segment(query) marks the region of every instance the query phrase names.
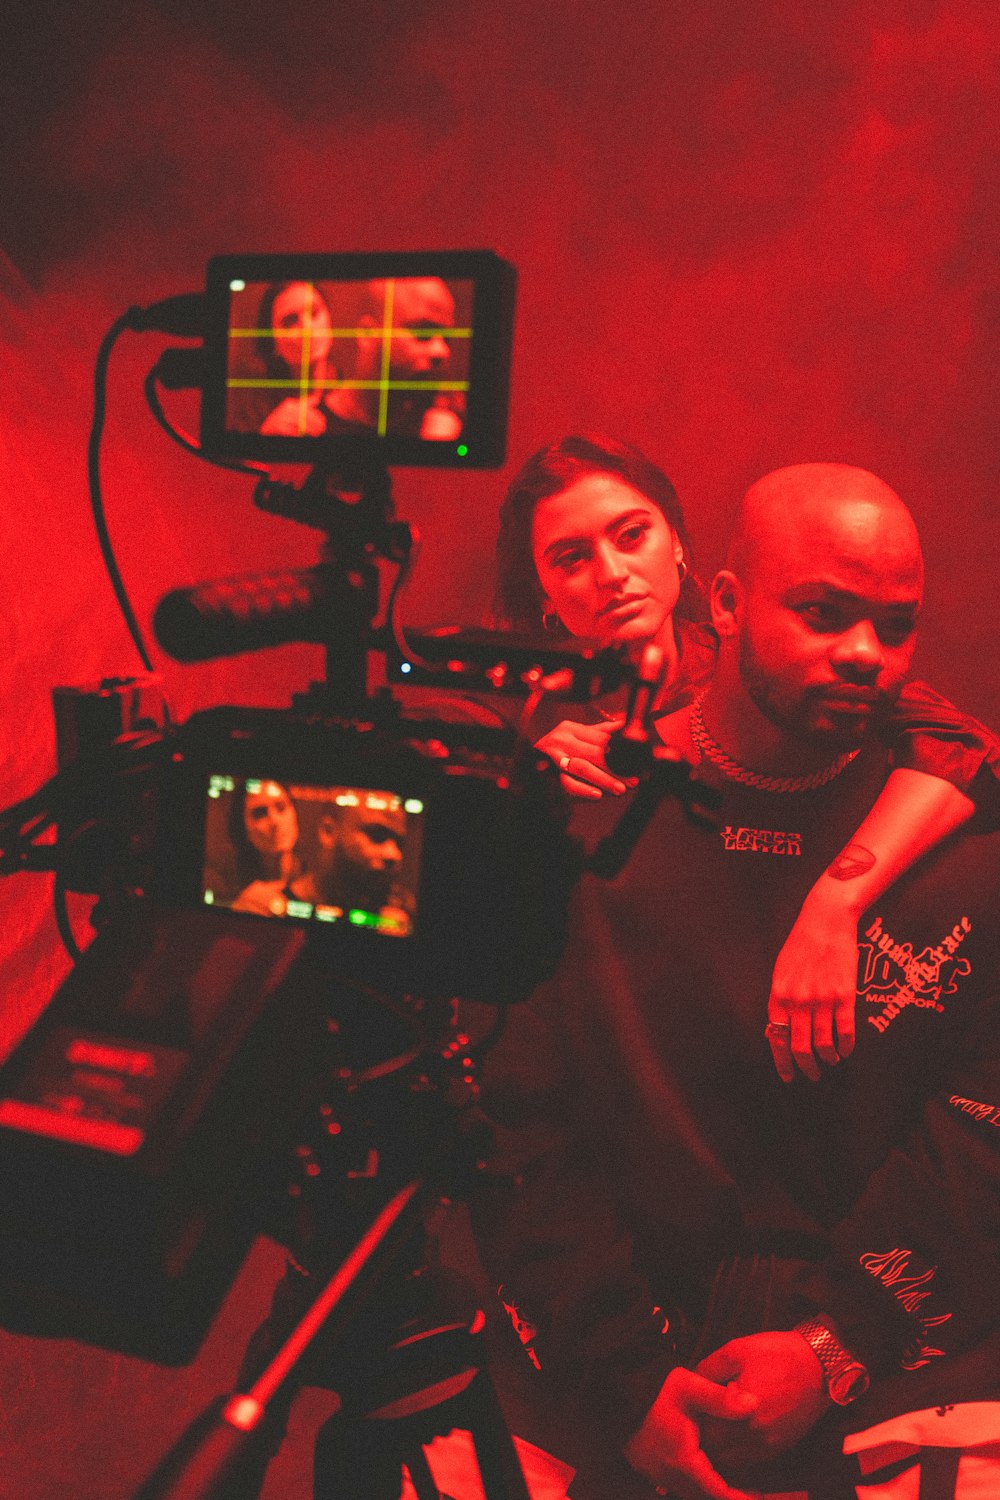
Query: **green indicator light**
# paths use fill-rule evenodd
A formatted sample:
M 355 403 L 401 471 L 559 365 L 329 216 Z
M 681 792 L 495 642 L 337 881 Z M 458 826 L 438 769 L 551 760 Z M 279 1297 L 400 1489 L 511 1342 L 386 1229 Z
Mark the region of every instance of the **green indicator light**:
M 230 281 L 229 286 L 231 291 L 236 292 L 244 290 L 246 286 L 246 282 L 241 279 L 234 279 Z
M 467 456 L 469 450 L 466 444 L 463 443 L 458 445 L 456 451 L 459 456 L 463 457 Z
M 372 926 L 377 925 L 378 919 L 377 915 L 360 909 L 352 909 L 349 913 L 349 920 L 353 925 L 362 926 Z
M 311 903 L 292 900 L 288 900 L 286 909 L 287 915 L 292 917 L 307 918 L 311 916 L 313 908 Z
M 423 812 L 424 808 L 423 802 L 418 799 L 410 799 L 404 801 L 404 812 L 411 814 L 419 814 Z
M 324 922 L 335 922 L 337 919 L 337 913 L 329 908 L 316 907 L 315 916 L 316 920 Z
M 206 905 L 210 905 L 214 904 L 214 893 L 211 889 L 204 891 L 204 902 Z

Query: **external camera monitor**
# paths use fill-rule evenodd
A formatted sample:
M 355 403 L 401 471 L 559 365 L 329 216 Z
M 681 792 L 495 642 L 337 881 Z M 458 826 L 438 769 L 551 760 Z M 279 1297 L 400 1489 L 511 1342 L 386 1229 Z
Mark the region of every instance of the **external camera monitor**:
M 208 456 L 286 462 L 488 468 L 504 462 L 516 272 L 491 251 L 451 251 L 422 253 L 226 255 L 210 261 L 207 276 L 206 373 L 202 404 L 202 445 Z
M 308 784 L 214 773 L 207 777 L 201 888 L 202 904 L 279 920 L 355 928 L 388 940 L 410 939 L 418 929 L 424 801 L 382 787 Z

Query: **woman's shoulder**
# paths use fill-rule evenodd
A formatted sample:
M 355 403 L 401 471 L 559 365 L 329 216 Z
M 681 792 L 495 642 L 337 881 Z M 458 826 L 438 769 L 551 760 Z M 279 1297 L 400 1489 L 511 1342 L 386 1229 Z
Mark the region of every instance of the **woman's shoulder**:
M 677 637 L 680 654 L 678 674 L 658 707 L 658 715 L 671 713 L 687 705 L 710 680 L 715 670 L 718 647 L 718 638 L 712 626 L 705 621 L 677 621 Z

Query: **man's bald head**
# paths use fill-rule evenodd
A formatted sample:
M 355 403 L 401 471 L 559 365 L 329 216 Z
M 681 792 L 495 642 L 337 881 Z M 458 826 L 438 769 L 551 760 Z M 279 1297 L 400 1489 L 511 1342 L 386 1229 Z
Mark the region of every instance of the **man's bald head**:
M 829 463 L 804 463 L 775 470 L 752 485 L 742 502 L 727 556 L 727 566 L 749 587 L 759 569 L 785 573 L 799 562 L 826 557 L 831 560 L 892 559 L 894 566 L 906 565 L 922 586 L 922 555 L 916 527 L 908 508 L 892 488 L 869 471 L 849 465 Z
M 743 501 L 726 567 L 712 581 L 712 617 L 721 641 L 717 683 L 745 694 L 766 719 L 802 742 L 854 744 L 898 694 L 908 672 L 922 597 L 923 562 L 915 524 L 905 505 L 890 487 L 868 471 L 846 465 L 818 463 L 781 468 L 754 484 Z

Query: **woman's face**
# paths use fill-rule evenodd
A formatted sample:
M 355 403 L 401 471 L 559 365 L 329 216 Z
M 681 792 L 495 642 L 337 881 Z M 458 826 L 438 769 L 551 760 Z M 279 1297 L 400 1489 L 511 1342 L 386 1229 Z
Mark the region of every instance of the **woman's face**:
M 248 839 L 256 850 L 265 856 L 276 856 L 294 849 L 299 833 L 296 810 L 284 789 L 277 783 L 268 781 L 263 783 L 259 792 L 246 794 L 244 805 L 244 823 Z
M 332 324 L 328 308 L 322 296 L 311 283 L 296 282 L 282 289 L 274 300 L 272 314 L 274 345 L 276 352 L 293 373 L 300 372 L 304 363 L 307 369 L 327 358 L 332 347 Z
M 538 502 L 532 521 L 532 550 L 535 567 L 547 603 L 572 635 L 587 638 L 605 646 L 623 644 L 638 647 L 652 642 L 666 646 L 673 640 L 671 618 L 679 594 L 682 547 L 661 509 L 616 475 L 596 471 L 573 482 L 566 490 Z

